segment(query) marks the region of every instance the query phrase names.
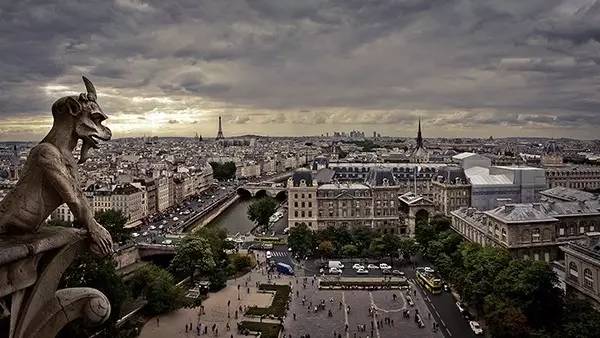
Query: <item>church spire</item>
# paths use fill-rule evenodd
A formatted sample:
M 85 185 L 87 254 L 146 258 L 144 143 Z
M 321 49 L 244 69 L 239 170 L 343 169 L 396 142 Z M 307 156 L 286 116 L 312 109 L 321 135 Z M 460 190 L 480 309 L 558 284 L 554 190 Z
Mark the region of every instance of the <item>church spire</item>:
M 417 143 L 417 149 L 419 148 L 423 148 L 423 142 L 421 130 L 421 119 L 419 116 L 418 125 L 418 132 L 416 141 Z

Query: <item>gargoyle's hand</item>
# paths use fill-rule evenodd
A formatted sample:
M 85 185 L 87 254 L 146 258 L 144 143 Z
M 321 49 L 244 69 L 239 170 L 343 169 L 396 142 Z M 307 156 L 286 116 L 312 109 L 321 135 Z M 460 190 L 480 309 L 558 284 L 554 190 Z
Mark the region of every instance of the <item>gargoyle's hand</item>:
M 90 248 L 93 253 L 101 257 L 107 256 L 113 252 L 113 245 L 111 236 L 109 232 L 101 225 L 94 220 L 88 229 L 88 232 L 92 242 Z

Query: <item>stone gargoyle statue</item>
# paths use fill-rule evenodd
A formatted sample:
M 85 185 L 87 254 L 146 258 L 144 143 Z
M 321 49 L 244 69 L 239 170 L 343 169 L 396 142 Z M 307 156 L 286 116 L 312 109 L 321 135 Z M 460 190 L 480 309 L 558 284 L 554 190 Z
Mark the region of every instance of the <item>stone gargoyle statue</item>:
M 89 148 L 98 148 L 98 140 L 110 140 L 112 131 L 101 123 L 107 118 L 96 101 L 97 96 L 94 86 L 87 78 L 82 78 L 88 93 L 82 93 L 78 96 L 69 96 L 60 98 L 52 105 L 53 125 L 50 131 L 40 143 L 31 150 L 15 188 L 0 202 L 0 234 L 22 234 L 35 233 L 51 213 L 61 204 L 66 203 L 74 216 L 76 226 L 85 227 L 91 240 L 91 249 L 95 254 L 104 256 L 112 252 L 112 240 L 109 232 L 96 221 L 92 210 L 80 186 L 77 162 L 72 154 L 80 138 L 82 142 L 79 164 L 87 160 Z
M 82 144 L 79 163 L 86 161 L 90 148 L 97 148 L 99 140 L 110 140 L 111 130 L 101 124 L 107 117 L 97 105 L 95 88 L 87 78 L 82 77 L 88 93 L 60 98 L 52 105 L 53 125 L 47 136 L 31 150 L 16 186 L 0 203 L 0 310 L 0 337 L 5 337 L 7 318 L 9 322 L 8 338 L 27 338 L 31 337 L 52 338 L 68 323 L 79 320 L 84 324 L 97 325 L 103 322 L 110 316 L 111 308 L 109 300 L 101 291 L 88 287 L 74 287 L 59 289 L 61 277 L 69 266 L 80 254 L 89 249 L 97 255 L 105 256 L 113 251 L 112 240 L 108 231 L 95 221 L 93 212 L 80 186 L 78 167 L 73 152 L 81 138 Z M 75 225 L 87 229 L 41 226 L 49 215 L 63 202 L 68 205 L 75 218 Z

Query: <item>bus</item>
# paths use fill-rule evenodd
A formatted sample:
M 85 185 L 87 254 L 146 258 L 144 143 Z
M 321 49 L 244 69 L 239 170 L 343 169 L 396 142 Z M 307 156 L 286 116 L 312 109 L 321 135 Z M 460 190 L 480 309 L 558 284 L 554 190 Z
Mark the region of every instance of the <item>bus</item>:
M 428 269 L 421 267 L 417 267 L 416 272 L 417 282 L 426 289 L 433 294 L 437 294 L 441 293 L 442 289 L 442 281 L 432 269 Z
M 289 275 L 294 275 L 294 271 L 292 267 L 290 265 L 283 263 L 280 262 L 276 264 L 276 270 L 281 273 Z

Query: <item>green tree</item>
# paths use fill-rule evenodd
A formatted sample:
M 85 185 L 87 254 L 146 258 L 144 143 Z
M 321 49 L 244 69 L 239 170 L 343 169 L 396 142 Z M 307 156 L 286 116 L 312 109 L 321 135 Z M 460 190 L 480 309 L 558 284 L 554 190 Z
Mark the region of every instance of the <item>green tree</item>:
M 277 203 L 273 198 L 267 197 L 263 197 L 253 202 L 249 205 L 247 210 L 248 218 L 258 225 L 267 226 L 269 222 L 269 218 L 274 214 L 277 208 Z
M 249 271 L 249 270 L 254 264 L 254 262 L 251 256 L 246 254 L 234 254 L 229 257 L 229 258 L 232 265 L 236 272 Z
M 125 228 L 125 224 L 126 224 L 128 220 L 122 212 L 113 209 L 109 209 L 102 212 L 97 213 L 95 216 L 96 221 L 102 225 L 108 230 L 112 237 L 115 242 L 124 242 L 130 239 L 130 234 L 129 230 Z
M 357 257 L 357 256 L 359 253 L 359 251 L 356 245 L 352 244 L 346 244 L 341 248 L 341 252 L 343 256 L 351 258 L 351 259 Z
M 215 264 L 211 247 L 207 239 L 193 235 L 188 235 L 176 244 L 175 256 L 171 262 L 171 267 L 174 271 L 189 275 L 192 283 L 194 280 L 194 274 L 197 270 L 201 273 L 206 273 L 212 270 L 215 266 Z
M 233 249 L 234 247 L 233 242 L 226 241 L 227 235 L 227 231 L 221 227 L 217 225 L 218 226 L 205 226 L 194 232 L 194 236 L 204 238 L 207 240 L 210 246 L 214 261 L 217 263 L 225 261 L 227 257 L 225 250 Z
M 593 308 L 588 301 L 574 297 L 566 297 L 564 307 L 563 316 L 560 323 L 561 327 L 553 335 L 554 338 L 571 338 L 588 337 L 592 333 L 596 333 L 600 332 L 600 312 Z
M 483 312 L 484 298 L 495 291 L 495 280 L 499 273 L 508 265 L 511 260 L 509 253 L 504 249 L 489 247 L 482 247 L 476 244 L 468 243 L 462 250 L 465 273 L 462 297 L 470 304 L 476 308 L 478 312 Z
M 562 317 L 562 300 L 560 290 L 556 287 L 557 279 L 556 275 L 547 263 L 538 261 L 513 259 L 497 275 L 493 283 L 494 289 L 493 294 L 502 299 L 511 300 L 525 315 L 528 319 L 529 324 L 534 328 L 538 329 L 553 330 Z
M 320 254 L 324 257 L 328 258 L 332 256 L 334 252 L 334 246 L 332 242 L 327 240 L 325 241 L 321 241 L 319 244 L 318 249 Z
M 305 223 L 302 223 L 297 226 L 292 227 L 289 232 L 288 240 L 288 244 L 294 254 L 299 254 L 308 256 L 312 255 L 313 250 L 316 242 L 314 233 L 311 231 Z
M 400 252 L 404 259 L 410 259 L 411 256 L 415 255 L 418 249 L 418 247 L 414 239 L 412 238 L 403 238 L 399 240 L 398 244 L 398 248 Z
M 236 168 L 235 162 L 228 162 L 223 163 L 215 162 L 209 162 L 213 170 L 213 177 L 219 181 L 223 181 L 235 178 Z
M 176 285 L 173 277 L 170 273 L 163 269 L 154 265 L 146 265 L 136 272 L 131 281 L 131 286 L 135 297 L 143 296 L 147 302 L 144 309 L 150 315 L 155 315 L 170 312 L 184 305 L 185 301 L 185 297 L 184 290 Z
M 70 325 L 61 332 L 61 336 L 68 337 L 87 337 L 98 331 L 103 331 L 102 337 L 114 337 L 118 331 L 114 325 L 121 315 L 121 308 L 125 301 L 130 297 L 129 290 L 116 270 L 116 264 L 111 257 L 99 258 L 89 253 L 85 253 L 75 260 L 71 266 L 64 273 L 60 284 L 60 288 L 80 287 L 89 287 L 97 289 L 106 295 L 111 305 L 111 314 L 109 318 L 101 327 L 89 328 L 76 324 Z
M 497 300 L 491 301 L 497 304 L 492 308 L 489 309 L 485 317 L 487 326 L 493 337 L 506 337 L 525 338 L 530 336 L 531 330 L 528 324 L 527 318 L 519 308 L 507 304 L 494 297 Z

